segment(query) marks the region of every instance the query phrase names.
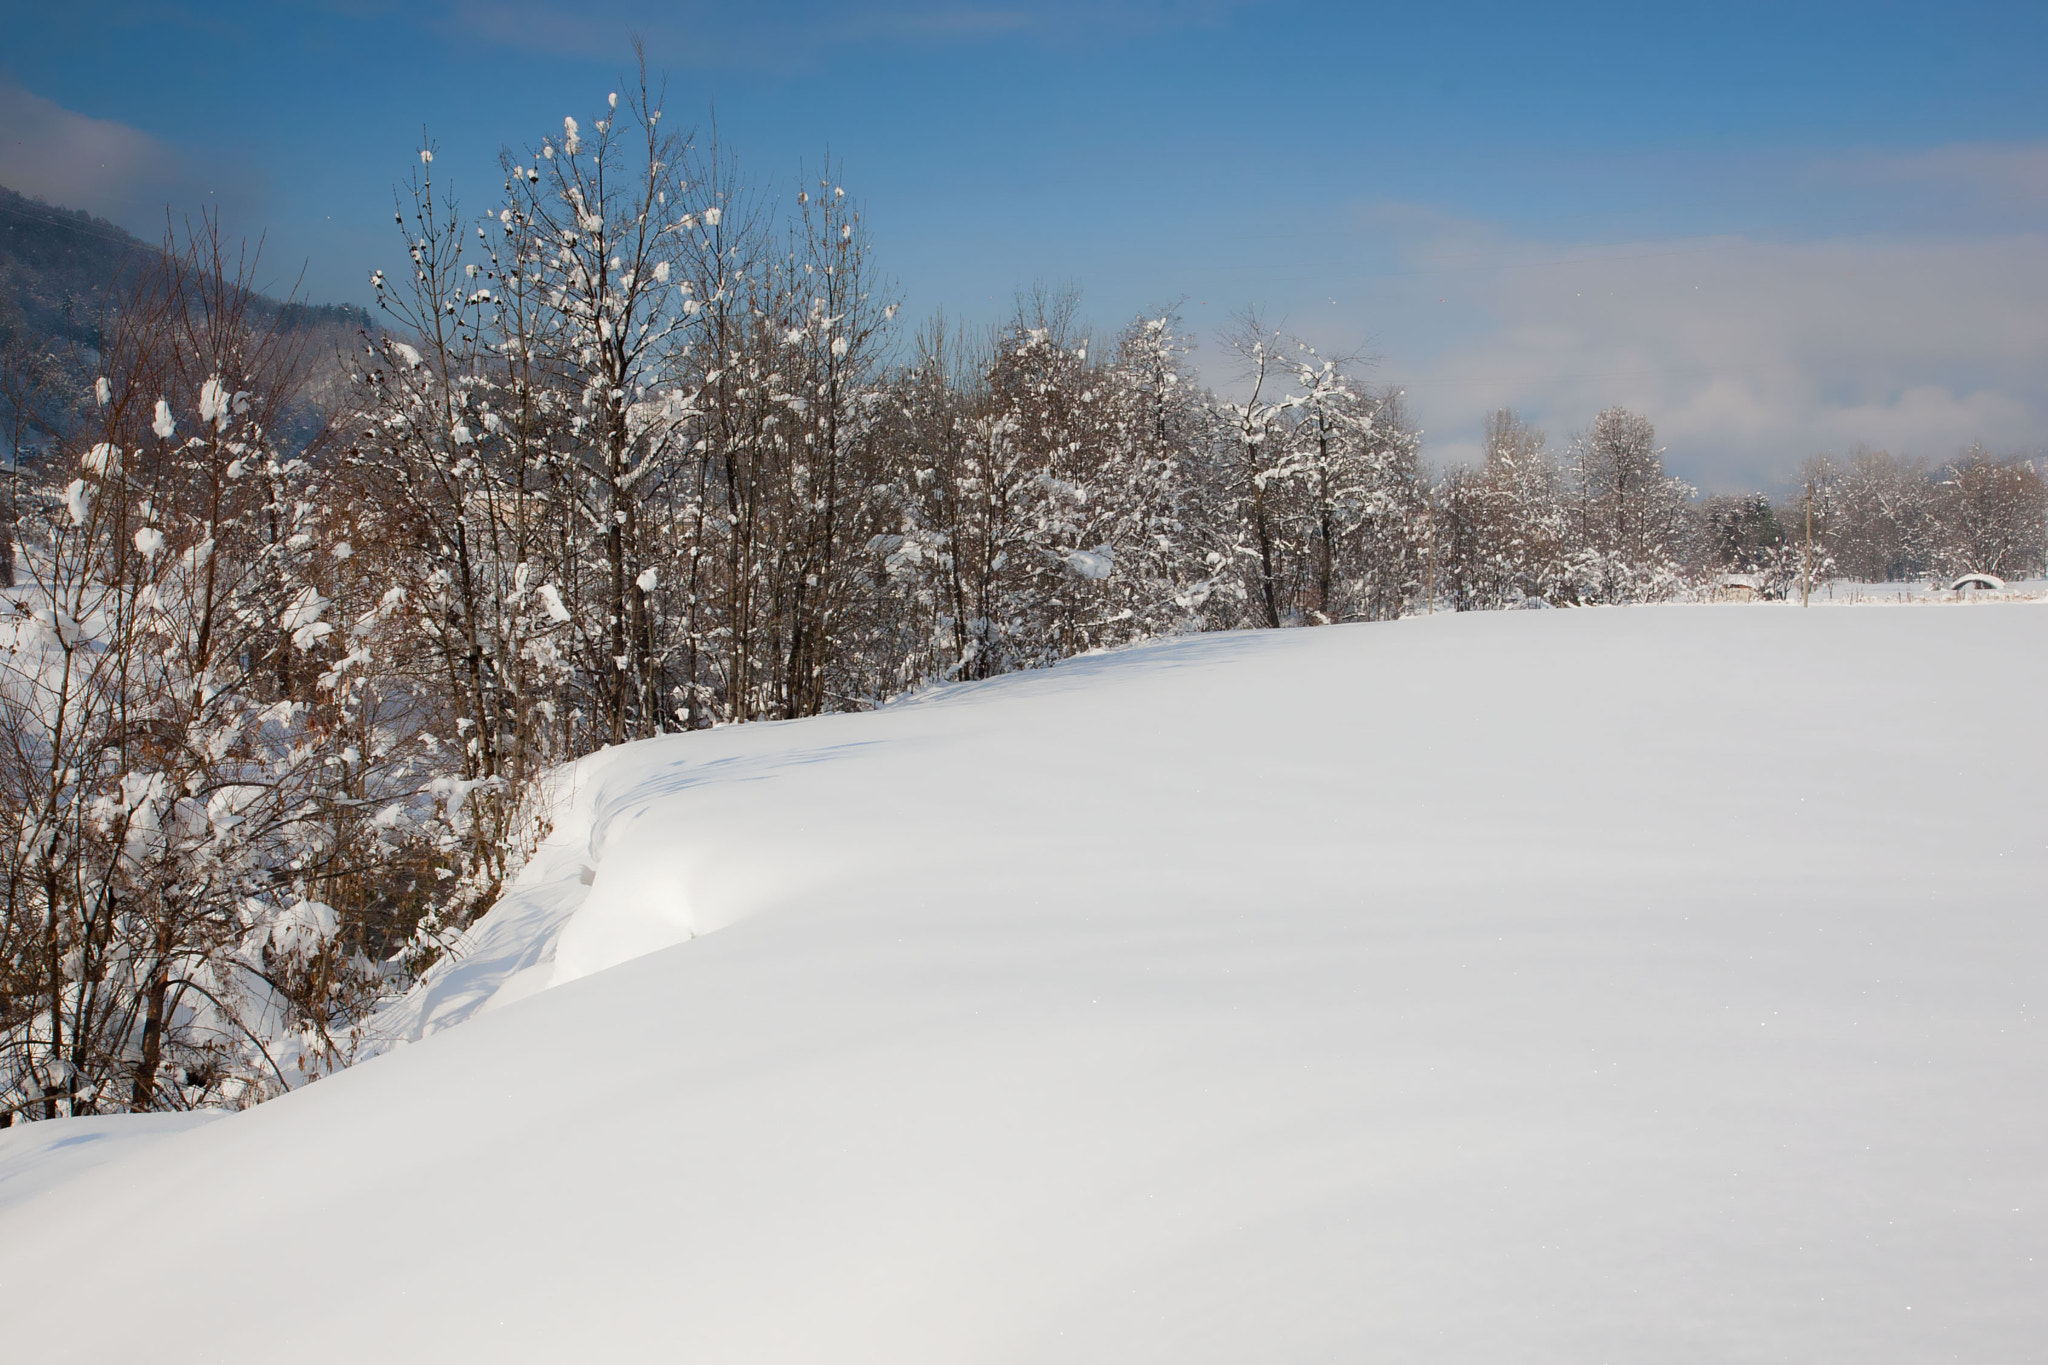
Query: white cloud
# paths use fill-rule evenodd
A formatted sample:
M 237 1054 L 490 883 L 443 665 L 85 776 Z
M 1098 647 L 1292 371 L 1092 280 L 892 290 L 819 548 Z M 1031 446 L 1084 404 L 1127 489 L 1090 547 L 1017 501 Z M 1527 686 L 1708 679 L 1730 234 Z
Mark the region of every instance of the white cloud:
M 1905 152 L 1868 152 L 1824 162 L 1815 168 L 1818 173 L 1848 183 L 1890 188 L 1911 187 L 1960 196 L 1980 203 L 1985 200 L 2037 204 L 2048 200 L 2048 144 L 2035 142 L 1954 144 Z
M 1864 443 L 1939 457 L 1975 439 L 1995 448 L 2037 450 L 2048 436 L 2048 236 L 2032 233 L 1914 239 L 1865 237 L 1782 243 L 1724 237 L 1572 247 L 1530 242 L 1498 243 L 1490 253 L 1474 252 L 1472 232 L 1416 243 L 1407 255 L 1416 268 L 1379 317 L 1383 335 L 1407 345 L 1387 350 L 1383 374 L 1405 385 L 1439 459 L 1470 457 L 1484 411 L 1511 404 L 1561 437 L 1610 404 L 1630 405 L 1655 420 L 1674 467 L 1711 488 L 1780 483 L 1812 452 Z
M 0 84 L 0 184 L 54 203 L 108 213 L 113 203 L 127 203 L 137 183 L 160 175 L 177 160 L 174 153 L 151 136 L 126 125 L 76 114 L 15 84 Z
M 0 80 L 0 184 L 56 205 L 84 209 L 122 225 L 150 240 L 163 232 L 166 208 L 184 214 L 211 207 L 238 218 L 252 208 L 256 197 L 254 177 L 237 168 L 214 168 L 203 176 L 182 153 L 158 139 L 129 125 L 76 113 L 11 82 Z

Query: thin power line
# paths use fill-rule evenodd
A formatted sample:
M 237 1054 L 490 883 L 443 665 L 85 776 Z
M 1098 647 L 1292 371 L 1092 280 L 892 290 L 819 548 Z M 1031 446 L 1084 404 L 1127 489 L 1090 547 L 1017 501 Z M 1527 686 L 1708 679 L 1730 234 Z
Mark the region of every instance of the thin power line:
M 90 236 L 94 236 L 132 249 L 153 250 L 139 239 L 118 228 L 108 229 L 89 219 L 73 219 L 62 210 L 48 209 L 40 214 L 0 201 L 0 212 Z

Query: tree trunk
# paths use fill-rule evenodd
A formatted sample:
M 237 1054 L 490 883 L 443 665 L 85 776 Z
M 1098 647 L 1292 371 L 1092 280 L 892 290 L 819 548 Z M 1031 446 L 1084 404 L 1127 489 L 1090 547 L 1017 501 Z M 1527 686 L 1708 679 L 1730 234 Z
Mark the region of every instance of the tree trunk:
M 1273 550 L 1266 512 L 1264 486 L 1254 483 L 1254 526 L 1260 554 L 1261 568 L 1261 591 L 1269 628 L 1278 628 L 1281 623 L 1277 602 Z
M 141 1058 L 137 1061 L 129 1110 L 136 1113 L 148 1112 L 153 1106 L 158 1071 L 160 1066 L 169 986 L 169 974 L 166 960 L 160 954 L 146 993 Z M 159 948 L 167 947 L 166 941 L 160 937 Z

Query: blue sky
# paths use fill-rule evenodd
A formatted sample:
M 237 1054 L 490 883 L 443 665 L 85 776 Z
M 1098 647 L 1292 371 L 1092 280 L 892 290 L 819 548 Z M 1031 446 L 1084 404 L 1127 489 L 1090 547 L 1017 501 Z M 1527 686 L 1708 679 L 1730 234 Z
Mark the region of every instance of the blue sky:
M 720 131 L 764 186 L 782 187 L 829 148 L 864 208 L 909 312 L 992 320 L 1033 280 L 1079 284 L 1087 314 L 1107 327 L 1177 299 L 1199 335 L 1247 303 L 1326 350 L 1370 355 L 1376 378 L 1404 386 L 1438 461 L 1470 458 L 1485 411 L 1512 402 L 1563 442 L 1607 403 L 1628 403 L 1656 420 L 1672 466 L 1709 489 L 1781 485 L 1807 454 L 1864 443 L 1940 457 L 1969 441 L 2034 453 L 2048 436 L 2048 6 L 1742 5 L 1628 6 L 1047 3 L 634 4 L 618 0 L 327 0 L 323 3 L 7 4 L 8 66 L 0 72 L 0 181 L 152 231 L 165 205 L 218 204 L 232 228 L 267 231 L 266 259 L 286 282 L 304 264 L 312 298 L 366 300 L 369 270 L 392 264 L 391 194 L 426 129 L 470 208 L 490 206 L 498 146 L 529 143 L 617 88 L 636 31 L 667 80 L 670 117 Z M 1214 382 L 1229 378 L 1211 345 L 1197 355 Z

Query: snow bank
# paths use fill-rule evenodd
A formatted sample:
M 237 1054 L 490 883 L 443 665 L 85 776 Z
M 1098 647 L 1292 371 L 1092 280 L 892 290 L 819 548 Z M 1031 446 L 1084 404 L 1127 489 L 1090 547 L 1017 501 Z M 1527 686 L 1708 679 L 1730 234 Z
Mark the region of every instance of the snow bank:
M 223 1116 L 218 1110 L 181 1114 L 105 1115 L 16 1124 L 0 1131 L 0 1212 L 60 1186 L 85 1172 L 154 1147 L 162 1139 L 200 1127 Z
M 630 787 L 622 794 L 606 781 L 607 773 L 628 753 L 629 771 L 641 756 L 624 749 L 610 749 L 569 765 L 552 777 L 546 799 L 552 822 L 548 835 L 495 906 L 460 936 L 449 952 L 407 996 L 381 1010 L 364 1028 L 365 1051 L 375 1053 L 420 1039 L 547 987 L 553 977 L 557 943 L 564 926 L 583 903 L 594 876 L 594 832 L 607 824 L 617 801 L 633 799 Z
M 1644 609 L 1509 613 L 1170 642 L 917 698 L 875 714 L 723 730 L 615 751 L 586 766 L 555 843 L 417 1015 L 422 1043 L 87 1174 L 0 1214 L 0 1281 L 17 1304 L 8 1347 L 29 1359 L 676 1359 L 755 1362 L 1746 1361 L 2026 1359 L 2048 1335 L 2048 1119 L 2041 1012 L 2048 850 L 2040 821 L 2048 723 L 2030 688 L 2048 665 L 2048 613 Z M 2012 680 L 2015 703 L 1981 702 L 1987 680 Z

